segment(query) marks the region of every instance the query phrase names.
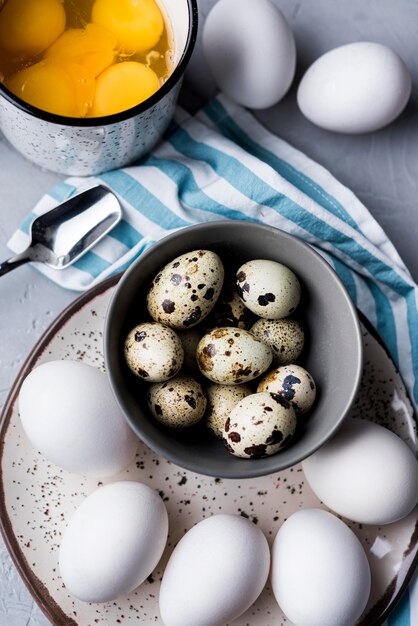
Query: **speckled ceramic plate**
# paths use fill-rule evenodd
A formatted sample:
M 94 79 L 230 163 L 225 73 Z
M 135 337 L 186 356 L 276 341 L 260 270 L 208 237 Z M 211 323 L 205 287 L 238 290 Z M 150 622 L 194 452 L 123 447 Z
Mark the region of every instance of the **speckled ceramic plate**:
M 125 479 L 140 480 L 158 491 L 166 504 L 170 520 L 170 533 L 167 548 L 158 567 L 144 584 L 128 596 L 111 603 L 96 605 L 79 602 L 68 594 L 60 578 L 57 563 L 60 538 L 70 516 L 83 499 L 102 483 L 65 472 L 52 465 L 31 447 L 21 428 L 17 407 L 17 399 L 22 380 L 34 366 L 52 359 L 77 359 L 102 368 L 102 332 L 105 313 L 116 279 L 111 279 L 77 300 L 54 323 L 35 348 L 16 381 L 3 411 L 1 430 L 0 512 L 3 535 L 16 566 L 35 599 L 53 624 L 59 626 L 116 626 L 120 624 L 162 624 L 158 608 L 159 582 L 165 565 L 174 545 L 191 526 L 205 517 L 221 512 L 241 514 L 259 525 L 271 543 L 279 527 L 288 516 L 300 508 L 323 507 L 307 485 L 300 465 L 266 477 L 241 481 L 214 479 L 185 471 L 159 457 L 139 442 L 137 459 L 127 470 L 112 480 Z M 349 524 L 360 539 L 368 555 L 372 572 L 372 591 L 369 604 L 360 623 L 364 626 L 381 623 L 392 609 L 411 577 L 418 560 L 417 514 L 416 510 L 402 521 L 383 527 Z M 363 326 L 365 365 L 361 391 L 353 412 L 356 417 L 376 419 L 402 437 L 412 449 L 417 450 L 417 432 L 412 409 L 403 384 L 393 363 L 376 338 Z M 277 626 L 290 623 L 282 614 L 267 586 L 259 599 L 242 617 L 232 622 L 234 626 Z

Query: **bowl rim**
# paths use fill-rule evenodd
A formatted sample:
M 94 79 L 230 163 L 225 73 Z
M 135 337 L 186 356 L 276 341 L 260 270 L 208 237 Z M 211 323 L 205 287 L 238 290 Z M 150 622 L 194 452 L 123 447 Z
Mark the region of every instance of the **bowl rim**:
M 69 126 L 79 128 L 89 128 L 106 126 L 133 118 L 145 112 L 150 109 L 166 96 L 181 78 L 191 57 L 197 39 L 198 23 L 198 9 L 197 0 L 186 0 L 188 5 L 189 25 L 186 41 L 183 52 L 176 66 L 164 84 L 151 96 L 137 105 L 121 112 L 99 117 L 74 117 L 61 115 L 46 111 L 24 101 L 8 89 L 4 84 L 0 82 L 0 98 L 4 97 L 8 102 L 21 111 L 45 122 L 53 123 L 62 126 Z
M 313 454 L 336 434 L 348 416 L 357 395 L 361 380 L 363 368 L 363 347 L 361 327 L 357 310 L 343 282 L 332 267 L 310 244 L 287 232 L 273 226 L 244 220 L 217 220 L 212 222 L 206 222 L 176 229 L 157 241 L 134 261 L 131 266 L 127 269 L 118 283 L 111 299 L 106 315 L 103 337 L 105 369 L 116 401 L 129 425 L 134 432 L 144 443 L 158 454 L 180 467 L 196 473 L 221 478 L 234 479 L 255 478 L 275 473 L 297 464 Z M 130 280 L 132 274 L 136 272 L 136 268 L 151 254 L 155 253 L 156 247 L 163 246 L 179 237 L 185 231 L 198 233 L 203 231 L 222 228 L 227 230 L 232 230 L 238 226 L 251 227 L 290 240 L 295 244 L 308 251 L 333 279 L 342 293 L 353 324 L 355 335 L 354 346 L 358 355 L 353 385 L 344 410 L 326 434 L 305 452 L 300 453 L 296 459 L 280 464 L 280 467 L 265 467 L 263 461 L 276 458 L 281 459 L 279 454 L 251 461 L 254 467 L 249 471 L 239 470 L 238 463 L 235 469 L 226 471 L 222 470 L 215 475 L 194 461 L 181 459 L 168 447 L 161 445 L 152 438 L 142 432 L 137 423 L 131 416 L 126 402 L 119 391 L 113 366 L 118 360 L 118 354 L 113 354 L 110 348 L 112 329 L 112 322 L 118 303 L 119 294 Z

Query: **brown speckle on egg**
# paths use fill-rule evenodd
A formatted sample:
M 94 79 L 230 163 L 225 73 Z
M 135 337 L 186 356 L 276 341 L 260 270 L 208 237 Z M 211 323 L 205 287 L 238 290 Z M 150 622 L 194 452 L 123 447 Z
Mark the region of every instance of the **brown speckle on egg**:
M 204 354 L 210 357 L 213 357 L 217 352 L 216 348 L 214 344 L 209 344 L 202 350 Z
M 241 364 L 235 364 L 232 370 L 232 374 L 234 378 L 245 377 L 250 377 L 248 376 L 254 377 L 253 375 L 253 371 L 251 367 L 246 367 L 246 368 Z
M 269 437 L 268 437 L 265 442 L 267 446 L 268 445 L 279 443 L 283 440 L 283 433 L 279 430 L 274 429 Z
M 165 299 L 162 303 L 162 309 L 163 309 L 165 313 L 170 314 L 174 312 L 175 310 L 175 306 L 174 302 L 168 299 Z
M 215 291 L 214 290 L 213 288 L 209 288 L 205 293 L 203 297 L 206 300 L 211 300 L 214 296 Z
M 286 408 L 287 407 L 289 406 L 289 401 L 283 396 L 277 393 L 270 392 L 271 395 L 274 401 L 282 406 Z
M 195 308 L 183 322 L 183 326 L 186 327 L 194 326 L 201 318 L 202 314 L 201 308 L 197 305 Z
M 228 330 L 225 328 L 221 328 L 213 331 L 212 330 L 212 335 L 214 338 L 215 339 L 219 339 L 229 334 Z M 228 343 L 230 343 L 230 339 L 228 339 Z
M 173 274 L 171 277 L 171 281 L 173 284 L 173 285 L 177 286 L 181 283 L 182 277 L 180 274 Z
M 259 445 L 254 445 L 246 447 L 244 450 L 245 456 L 249 457 L 250 458 L 263 458 L 267 456 L 268 456 L 267 451 L 267 446 L 264 444 L 257 444 Z M 232 453 L 235 454 L 232 448 Z
M 186 394 L 184 397 L 185 402 L 191 407 L 194 409 L 196 408 L 196 401 L 194 397 L 190 395 Z
M 265 293 L 267 294 L 258 296 L 257 300 L 260 306 L 266 306 L 271 302 L 275 302 L 275 298 L 274 294 L 270 293 Z

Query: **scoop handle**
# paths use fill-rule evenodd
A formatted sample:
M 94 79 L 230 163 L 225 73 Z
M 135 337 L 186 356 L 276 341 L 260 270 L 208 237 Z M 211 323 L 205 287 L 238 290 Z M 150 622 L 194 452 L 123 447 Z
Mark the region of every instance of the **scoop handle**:
M 27 250 L 5 261 L 0 264 L 0 276 L 5 274 L 27 262 L 31 260 L 28 250 Z

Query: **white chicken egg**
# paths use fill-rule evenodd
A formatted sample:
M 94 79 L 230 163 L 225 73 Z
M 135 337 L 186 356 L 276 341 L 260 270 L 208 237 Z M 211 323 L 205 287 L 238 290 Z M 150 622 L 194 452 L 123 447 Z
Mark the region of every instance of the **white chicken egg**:
M 206 20 L 203 33 L 203 50 L 210 69 L 220 89 L 233 100 L 244 106 L 255 109 L 271 107 L 284 97 L 290 86 L 294 76 L 296 64 L 296 48 L 293 34 L 285 18 L 272 1 L 268 0 L 221 0 L 214 5 Z
M 334 49 L 324 54 L 309 67 L 301 80 L 297 94 L 298 104 L 303 114 L 316 125 L 328 130 L 343 133 L 367 133 L 384 127 L 396 118 L 403 110 L 411 94 L 411 77 L 403 61 L 395 52 L 383 45 L 373 42 L 355 42 Z
M 249 261 L 239 268 L 236 275 L 236 288 L 241 299 L 250 310 L 263 319 L 276 320 L 286 317 L 294 312 L 299 303 L 301 292 L 299 280 L 292 270 L 280 263 L 269 260 L 258 259 Z
M 223 285 L 224 275 L 224 268 L 221 260 L 216 253 L 206 250 L 195 250 L 177 257 L 161 269 L 153 279 L 147 295 L 147 308 L 152 318 L 156 321 L 167 325 L 177 330 L 192 328 L 207 316 L 214 306 L 220 294 Z
M 296 429 L 296 417 L 293 407 L 280 395 L 264 392 L 248 395 L 234 407 L 225 423 L 222 434 L 228 450 L 236 456 L 243 458 L 262 458 L 276 453 L 289 443 Z
M 296 626 L 353 626 L 365 608 L 370 594 L 370 570 L 366 555 L 360 542 L 353 532 L 340 520 L 330 513 L 319 509 L 305 509 L 296 512 L 287 519 L 279 530 L 274 541 L 272 552 L 272 569 L 271 578 L 273 591 L 278 604 L 289 620 Z
M 383 525 L 394 522 L 409 514 L 418 502 L 418 462 L 410 448 L 396 435 L 387 429 L 375 423 L 359 419 L 349 419 L 333 439 L 304 461 L 302 465 L 307 481 L 317 496 L 333 511 L 359 523 Z
M 130 331 L 124 342 L 124 355 L 128 366 L 135 375 L 148 382 L 163 382 L 175 376 L 182 366 L 184 358 L 184 352 L 180 337 L 170 328 L 162 324 L 146 322 L 138 325 Z
M 267 541 L 261 530 L 250 521 L 238 515 L 219 514 L 207 518 L 197 524 L 184 535 L 172 553 L 165 570 L 161 585 L 159 601 L 161 615 L 165 626 L 220 626 L 237 618 L 253 604 L 261 592 L 267 580 L 270 562 L 270 554 Z
M 168 529 L 168 515 L 162 499 L 148 486 L 138 482 L 122 481 L 106 485 L 98 489 L 86 498 L 72 516 L 64 533 L 59 555 L 60 572 L 64 583 L 70 593 L 84 602 L 106 602 L 116 599 L 119 595 L 129 593 L 138 586 L 150 575 L 162 556 L 167 541 Z
M 295 411 L 296 415 L 301 415 L 307 412 L 311 408 L 316 396 L 316 386 L 314 380 L 307 370 L 300 366 L 292 364 L 278 367 L 267 374 L 259 383 L 257 389 L 258 392 L 267 392 L 277 394 L 281 396 L 291 404 Z
M 125 469 L 134 458 L 138 440 L 127 424 L 115 400 L 106 375 L 92 366 L 77 361 L 50 361 L 35 368 L 24 380 L 19 397 L 19 409 L 22 426 L 32 445 L 54 464 L 68 471 L 88 476 L 103 477 L 111 476 Z
M 203 337 L 197 346 L 196 357 L 199 368 L 203 375 L 212 381 L 220 384 L 237 385 L 255 379 L 267 370 L 272 360 L 272 351 L 269 347 L 249 332 L 242 329 L 229 327 L 214 329 Z

